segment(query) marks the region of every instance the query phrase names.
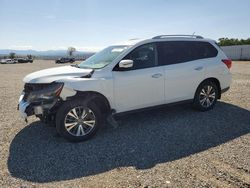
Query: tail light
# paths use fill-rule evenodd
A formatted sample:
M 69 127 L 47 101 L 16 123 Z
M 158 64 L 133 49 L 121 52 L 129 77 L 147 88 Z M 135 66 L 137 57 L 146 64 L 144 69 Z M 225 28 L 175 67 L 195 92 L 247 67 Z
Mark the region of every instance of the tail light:
M 232 61 L 229 59 L 223 59 L 222 61 L 228 68 L 229 70 L 232 66 Z

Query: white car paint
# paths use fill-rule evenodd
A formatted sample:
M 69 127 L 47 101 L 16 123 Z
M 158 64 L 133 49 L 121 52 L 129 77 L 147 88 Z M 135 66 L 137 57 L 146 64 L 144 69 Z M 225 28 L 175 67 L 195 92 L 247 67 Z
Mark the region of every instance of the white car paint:
M 113 71 L 114 89 L 114 99 L 116 107 L 116 112 L 120 112 L 132 110 L 139 108 L 143 108 L 149 106 L 153 106 L 163 104 L 165 99 L 164 82 L 164 70 L 160 67 L 153 67 L 151 68 L 142 69 L 127 71 Z
M 72 77 L 79 77 L 84 76 L 88 74 L 93 70 L 89 69 L 79 69 L 75 67 L 68 65 L 70 66 L 65 66 L 53 68 L 46 69 L 32 73 L 27 75 L 23 80 L 26 83 L 51 83 L 51 82 L 59 80 L 63 78 Z
M 76 91 L 92 91 L 100 93 L 107 98 L 110 104 L 111 108 L 118 112 L 122 112 L 163 104 L 181 101 L 194 98 L 194 94 L 198 86 L 204 79 L 212 77 L 218 79 L 221 85 L 221 89 L 224 89 L 230 86 L 231 80 L 231 74 L 227 67 L 220 60 L 226 58 L 225 54 L 214 44 L 214 41 L 207 39 L 198 39 L 178 37 L 169 37 L 171 38 L 140 40 L 135 40 L 124 42 L 118 45 L 129 45 L 130 47 L 119 55 L 113 62 L 101 69 L 95 70 L 91 78 L 79 78 L 90 73 L 92 69 L 85 69 L 67 66 L 57 68 L 47 69 L 30 74 L 25 77 L 23 81 L 26 83 L 50 83 L 55 81 L 64 83 L 64 88 L 61 93 L 61 97 L 65 100 L 67 96 L 73 96 Z M 186 63 L 176 64 L 129 71 L 113 71 L 113 69 L 126 55 L 139 46 L 149 43 L 163 41 L 179 41 L 206 41 L 212 44 L 219 52 L 217 57 L 213 58 L 198 60 Z

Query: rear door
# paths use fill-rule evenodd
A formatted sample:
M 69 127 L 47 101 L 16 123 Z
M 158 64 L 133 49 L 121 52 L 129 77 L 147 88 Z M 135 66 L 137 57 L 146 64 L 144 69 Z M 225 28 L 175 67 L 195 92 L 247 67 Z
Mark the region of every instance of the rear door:
M 205 69 L 207 64 L 213 61 L 213 58 L 209 58 L 213 55 L 217 56 L 217 53 L 212 55 L 210 50 L 209 52 L 209 43 L 202 42 L 196 41 L 169 41 L 165 42 L 160 42 L 157 44 L 159 64 L 164 67 L 165 77 L 165 102 L 168 103 L 180 101 L 189 99 L 193 99 L 196 90 L 198 86 L 205 78 Z

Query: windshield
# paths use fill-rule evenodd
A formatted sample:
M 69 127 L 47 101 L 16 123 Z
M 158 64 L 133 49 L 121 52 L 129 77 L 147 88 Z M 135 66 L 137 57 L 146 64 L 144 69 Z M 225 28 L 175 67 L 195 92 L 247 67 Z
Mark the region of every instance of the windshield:
M 85 61 L 81 62 L 79 65 L 80 68 L 86 68 L 99 69 L 104 67 L 109 64 L 117 57 L 126 49 L 129 47 L 127 46 L 110 46 L 97 53 L 89 58 Z

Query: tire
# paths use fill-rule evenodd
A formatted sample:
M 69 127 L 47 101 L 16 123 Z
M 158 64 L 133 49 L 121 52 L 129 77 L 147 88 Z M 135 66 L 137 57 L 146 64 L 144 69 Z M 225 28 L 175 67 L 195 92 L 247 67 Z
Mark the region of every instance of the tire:
M 81 99 L 75 99 L 70 101 L 66 101 L 59 109 L 56 115 L 56 128 L 58 133 L 64 138 L 71 142 L 78 142 L 85 141 L 93 137 L 96 133 L 102 121 L 102 117 L 101 113 L 99 109 L 93 102 L 89 101 L 84 101 Z
M 200 111 L 207 111 L 213 108 L 217 101 L 218 97 L 218 92 L 219 94 L 218 87 L 214 82 L 210 81 L 204 81 L 204 82 L 200 84 L 196 91 L 195 96 L 193 102 L 193 104 L 194 108 Z

